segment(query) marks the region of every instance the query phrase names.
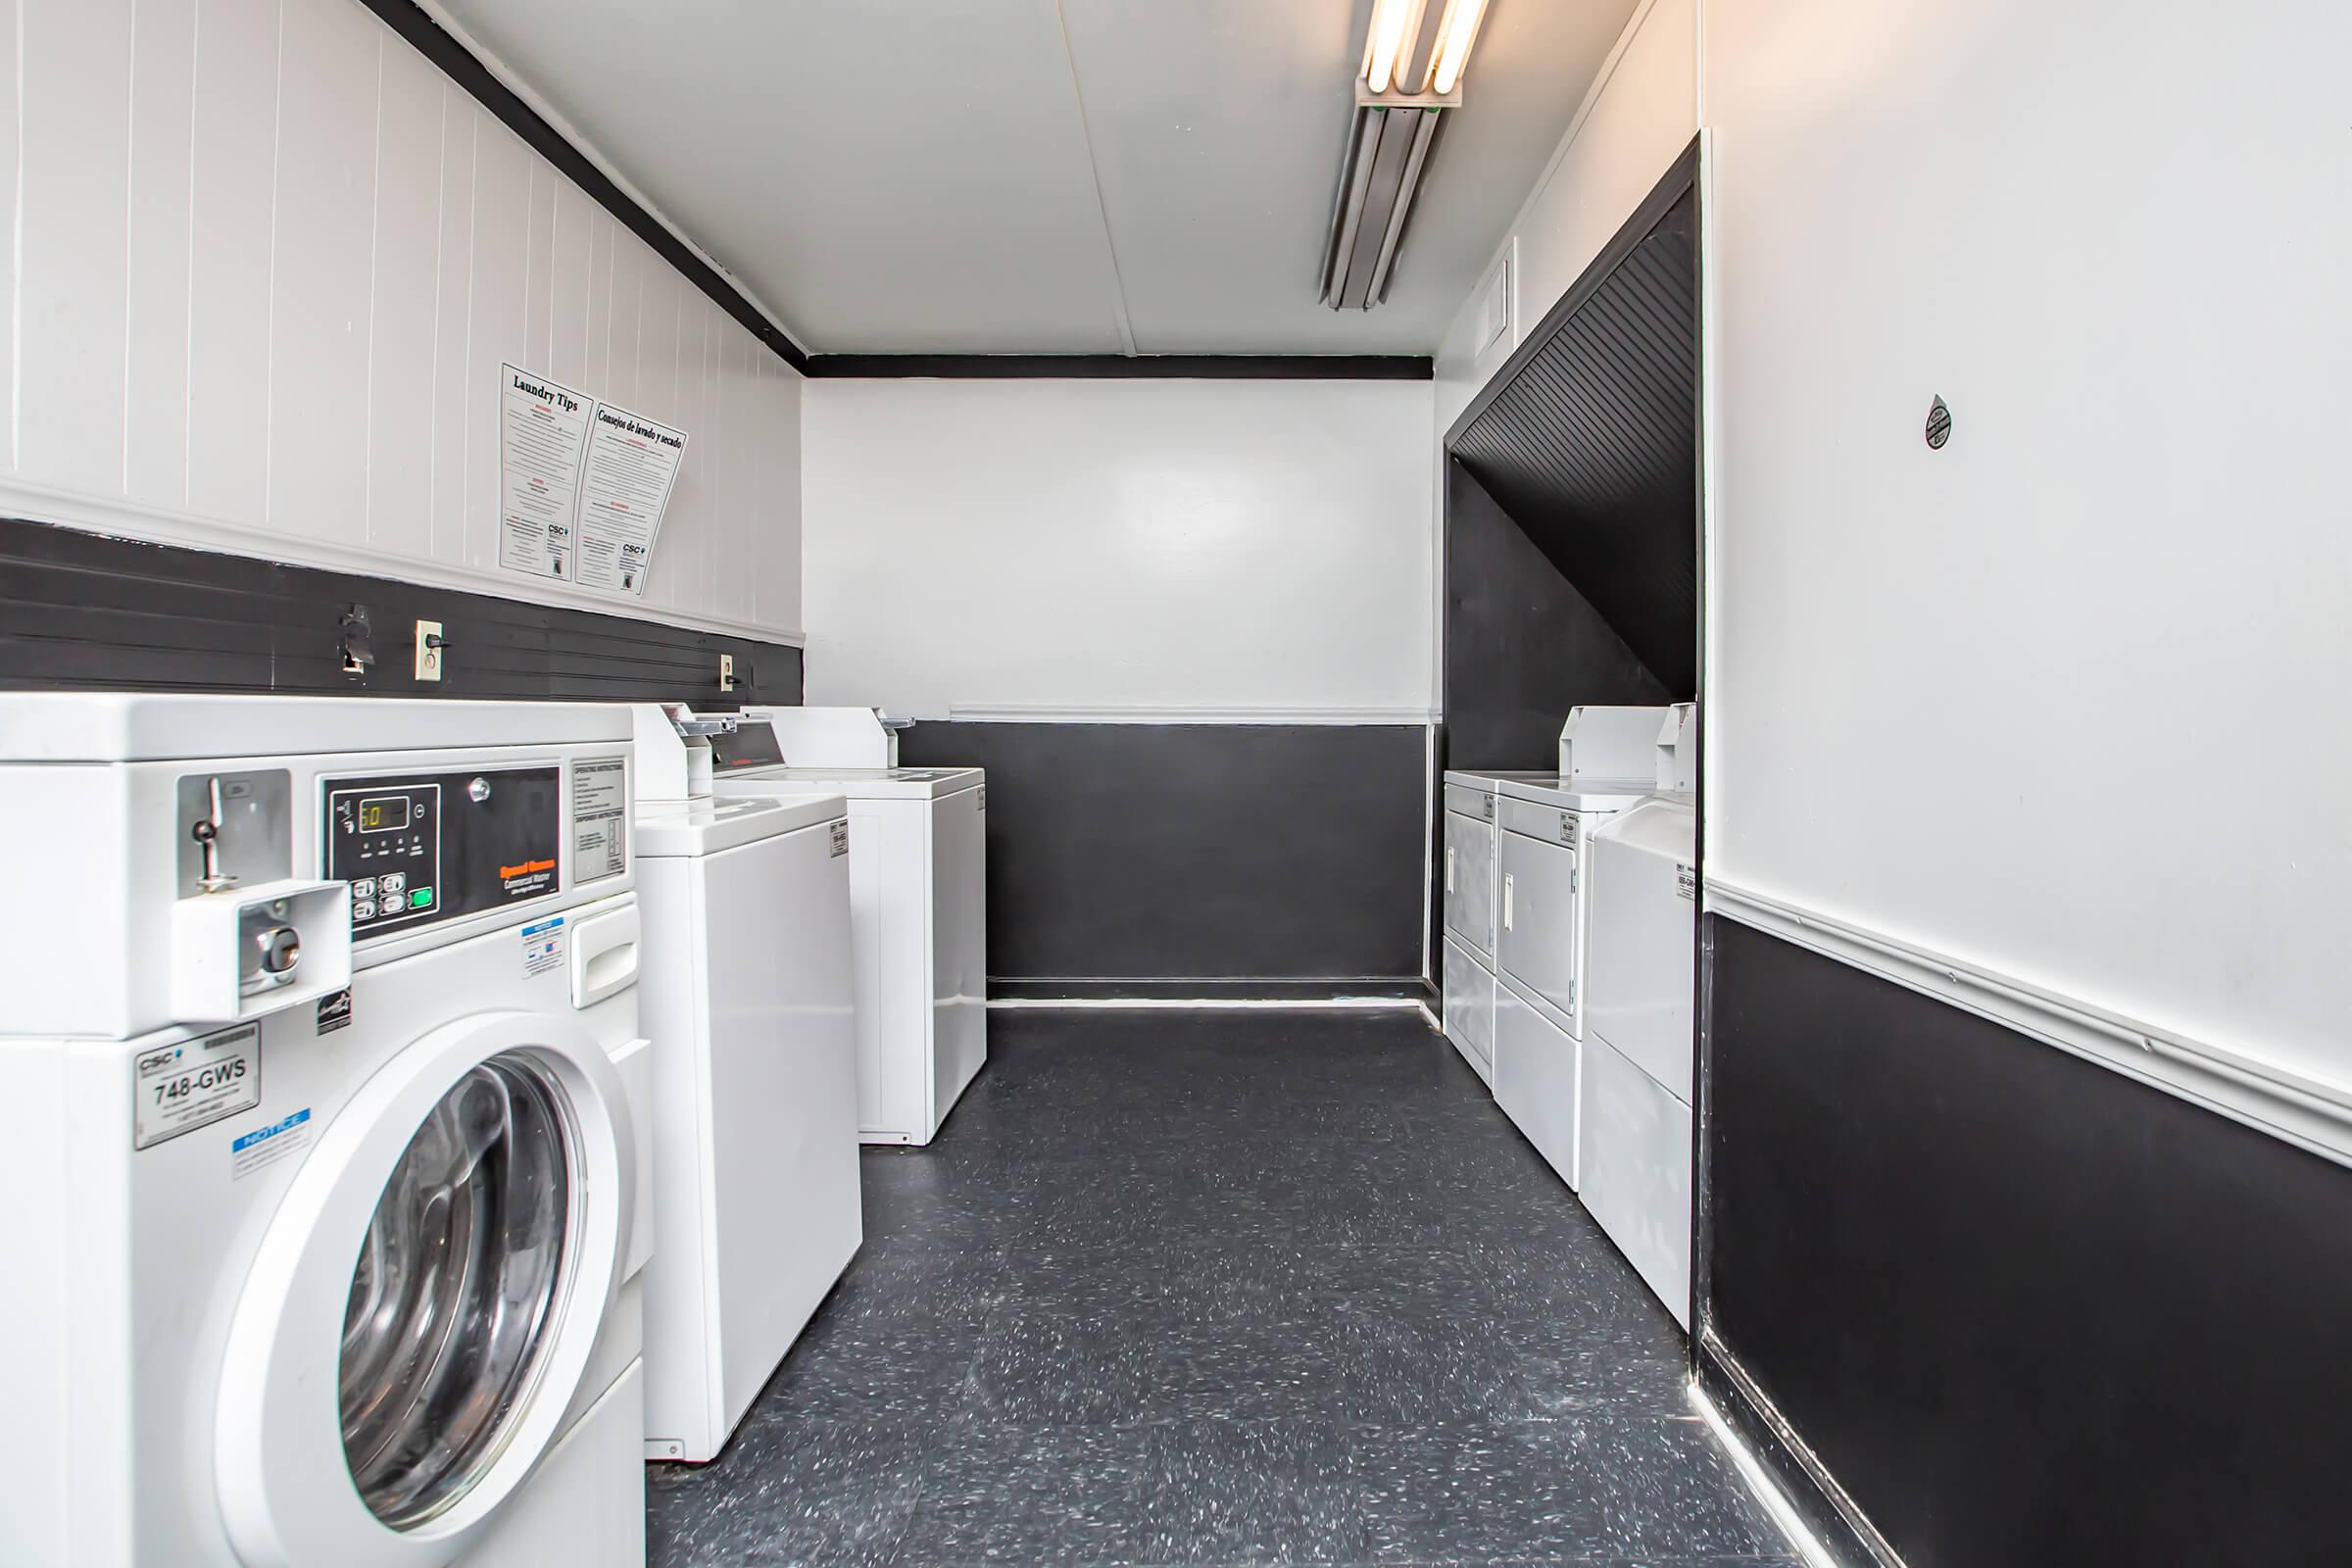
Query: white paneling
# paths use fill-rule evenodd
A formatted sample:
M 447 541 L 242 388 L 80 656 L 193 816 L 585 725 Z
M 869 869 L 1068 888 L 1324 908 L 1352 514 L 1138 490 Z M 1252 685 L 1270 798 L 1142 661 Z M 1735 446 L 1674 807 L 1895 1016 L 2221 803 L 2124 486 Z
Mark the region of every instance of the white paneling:
M 134 13 L 127 249 L 124 490 L 134 501 L 175 507 L 185 502 L 187 487 L 187 405 L 190 281 L 191 133 L 198 0 L 140 0 Z
M 10 191 L 15 191 L 19 168 L 18 0 L 0 0 L 0 174 L 8 178 Z M 0 369 L 16 366 L 17 253 L 21 214 L 17 201 L 6 202 L 7 231 L 0 235 Z M 13 469 L 16 465 L 17 437 L 14 374 L 0 374 L 0 469 Z
M 634 411 L 639 409 L 639 361 L 642 332 L 643 281 L 648 268 L 661 266 L 635 234 L 616 226 L 613 239 L 607 383 L 612 400 Z
M 1886 938 L 2345 1096 L 2352 1088 L 2342 890 L 2352 883 L 2352 721 L 2339 699 L 2352 552 L 2343 517 L 2341 372 L 2352 352 L 2342 261 L 2352 237 L 2342 65 L 2352 54 L 2352 11 L 2329 0 L 2264 0 L 2226 13 L 2183 0 L 2116 9 L 2093 0 L 2002 0 L 1936 13 L 1852 0 L 1708 0 L 1703 57 L 1710 130 L 1715 622 L 1709 634 L 1709 876 Z M 1930 453 L 1920 427 L 1936 394 L 1954 411 L 1951 445 Z
M 538 368 L 552 364 L 555 228 L 558 187 L 563 178 L 536 153 L 527 154 L 528 202 L 526 212 L 525 248 L 524 334 L 516 361 Z
M 588 381 L 587 316 L 593 254 L 593 229 L 588 199 L 569 180 L 554 175 L 553 238 L 550 265 L 550 340 L 544 367 L 547 373 L 567 384 L 584 387 Z
M 624 612 L 629 601 L 505 574 L 497 566 L 499 365 L 510 360 L 685 425 L 693 438 L 682 479 L 684 548 L 659 611 L 674 621 L 797 640 L 799 473 L 796 376 L 629 231 L 353 0 L 110 0 L 17 9 L 0 0 L 0 170 L 22 182 L 20 244 L 0 245 L 0 283 L 21 282 L 0 320 L 0 505 L 7 513 L 121 534 Z
M 386 48 L 382 53 L 376 137 L 368 415 L 368 437 L 367 528 L 369 545 L 418 560 L 433 556 L 435 417 L 434 406 L 444 150 L 443 78 L 421 57 L 405 48 Z
M 268 520 L 273 528 L 302 536 L 363 542 L 366 529 L 368 358 L 376 120 L 383 29 L 355 5 L 290 0 L 284 7 L 278 79 L 280 111 L 276 237 L 272 252 Z
M 803 471 L 801 379 L 769 356 L 761 355 L 760 369 L 765 411 L 760 444 L 761 482 L 755 550 L 757 565 L 756 606 L 760 619 L 802 626 L 802 486 L 798 481 Z
M 690 433 L 687 462 L 680 466 L 659 549 L 667 559 L 648 587 L 672 607 L 693 603 L 707 593 L 712 573 L 710 546 L 712 471 L 710 448 L 696 449 L 692 436 L 709 428 L 708 415 L 713 401 L 710 371 L 715 310 L 701 293 L 686 289 L 681 295 L 675 361 L 675 393 L 672 400 L 675 421 Z
M 187 396 L 188 463 L 187 508 L 192 514 L 258 523 L 267 510 L 271 247 L 275 211 L 280 21 L 278 0 L 199 0 L 190 163 L 192 191 Z
M 1428 382 L 1251 381 L 819 381 L 802 387 L 810 701 L 878 703 L 918 715 L 1013 705 L 1098 710 L 1168 709 L 1351 710 L 1425 715 L 1429 686 L 1431 395 Z
M 19 466 L 24 474 L 89 492 L 120 495 L 123 483 L 126 264 L 131 21 L 129 0 L 78 0 L 70 4 L 32 2 L 20 17 L 20 92 L 24 127 L 20 172 L 19 376 Z
M 472 284 L 477 116 L 470 97 L 445 81 L 440 91 L 440 199 L 436 258 L 432 440 L 432 560 L 461 566 L 466 564 L 468 443 L 476 437 L 476 422 L 468 414 L 478 393 L 471 384 L 469 346 Z
M 484 112 L 474 108 L 471 289 L 468 312 L 466 481 L 467 565 L 487 572 L 497 568 L 500 449 L 498 412 L 503 363 L 526 358 L 524 302 L 529 261 L 526 241 L 530 197 L 530 158 L 520 139 Z
M 584 323 L 586 354 L 582 374 L 583 381 L 603 389 L 606 396 L 620 401 L 610 377 L 611 354 L 612 268 L 615 232 L 619 225 L 602 207 L 589 202 L 589 272 Z

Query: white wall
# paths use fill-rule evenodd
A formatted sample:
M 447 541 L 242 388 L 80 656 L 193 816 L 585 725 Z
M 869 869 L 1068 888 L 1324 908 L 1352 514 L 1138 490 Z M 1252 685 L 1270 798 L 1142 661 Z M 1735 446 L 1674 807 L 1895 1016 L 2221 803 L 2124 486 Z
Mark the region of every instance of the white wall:
M 1427 718 L 1429 683 L 1430 383 L 1247 380 L 825 380 L 804 391 L 809 701 L 879 704 L 912 715 Z
M 2352 527 L 2346 527 L 2343 372 L 2351 363 L 2352 137 L 2346 130 L 2352 9 L 2335 0 L 2267 0 L 2220 10 L 2199 0 L 1999 0 L 1936 9 L 1858 0 L 1705 0 L 1704 103 L 1712 149 L 1715 599 L 1708 677 L 1710 876 L 2139 1024 L 2164 1041 L 2304 1080 L 2352 1104 L 2352 967 L 2345 963 L 2345 890 L 2352 885 L 2352 717 L 2341 689 L 2352 664 Z M 1920 430 L 1935 394 L 1954 411 L 1950 447 L 1931 454 Z
M 800 631 L 798 375 L 353 0 L 0 0 L 0 171 L 18 189 L 13 247 L 0 247 L 0 284 L 14 299 L 0 342 L 12 374 L 0 380 L 0 506 L 11 514 L 121 533 L 783 639 Z M 643 603 L 543 585 L 497 568 L 499 364 L 506 359 L 687 428 L 692 441 Z

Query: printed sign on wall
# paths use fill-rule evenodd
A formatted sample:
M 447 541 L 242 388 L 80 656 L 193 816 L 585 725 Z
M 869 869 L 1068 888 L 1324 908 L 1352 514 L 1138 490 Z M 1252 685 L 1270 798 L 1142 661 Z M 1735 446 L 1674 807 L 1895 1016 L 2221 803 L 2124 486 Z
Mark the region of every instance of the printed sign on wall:
M 642 599 L 655 547 L 688 441 L 687 433 L 510 365 L 502 365 L 500 564 L 510 570 Z

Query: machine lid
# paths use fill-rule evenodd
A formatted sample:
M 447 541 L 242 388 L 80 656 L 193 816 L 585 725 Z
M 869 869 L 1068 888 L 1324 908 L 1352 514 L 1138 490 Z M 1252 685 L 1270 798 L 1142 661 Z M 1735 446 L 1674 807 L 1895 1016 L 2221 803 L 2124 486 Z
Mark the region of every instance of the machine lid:
M 642 858 L 707 855 L 839 819 L 847 814 L 847 801 L 840 795 L 804 791 L 800 794 L 755 795 L 699 798 L 687 802 L 640 802 L 633 825 L 637 854 Z
M 984 768 L 863 768 L 809 766 L 765 769 L 755 775 L 713 778 L 713 789 L 720 794 L 740 794 L 794 785 L 803 791 L 819 789 L 855 799 L 934 799 L 980 787 L 986 781 Z
M 1623 808 L 1654 794 L 1653 779 L 1602 779 L 1581 778 L 1571 781 L 1556 772 L 1507 772 L 1494 775 L 1499 795 L 1571 810 L 1614 811 Z
M 572 1018 L 498 1010 L 434 1029 L 384 1065 L 333 1115 L 292 1180 L 255 1255 L 225 1340 L 215 1427 L 215 1475 L 223 1522 L 241 1561 L 259 1568 L 330 1562 L 360 1568 L 440 1568 L 488 1528 L 559 1436 L 623 1267 L 634 1201 L 635 1135 L 616 1068 L 584 1025 Z
M 604 705 L 185 694 L 47 694 L 0 695 L 0 757 L 14 762 L 110 762 L 629 741 L 633 727 L 627 710 Z

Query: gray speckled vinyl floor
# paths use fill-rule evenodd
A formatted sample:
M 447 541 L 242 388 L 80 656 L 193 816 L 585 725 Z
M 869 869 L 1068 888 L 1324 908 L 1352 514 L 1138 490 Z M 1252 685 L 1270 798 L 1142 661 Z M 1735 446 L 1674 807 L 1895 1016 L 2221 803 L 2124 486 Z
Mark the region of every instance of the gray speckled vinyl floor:
M 865 1152 L 866 1244 L 725 1451 L 710 1465 L 651 1467 L 651 1537 L 655 1564 L 1324 1563 L 1721 1564 L 1793 1560 L 1683 1397 L 1683 1347 L 1672 1321 L 1442 1039 L 1411 1014 L 997 1012 L 990 1061 L 930 1150 Z

